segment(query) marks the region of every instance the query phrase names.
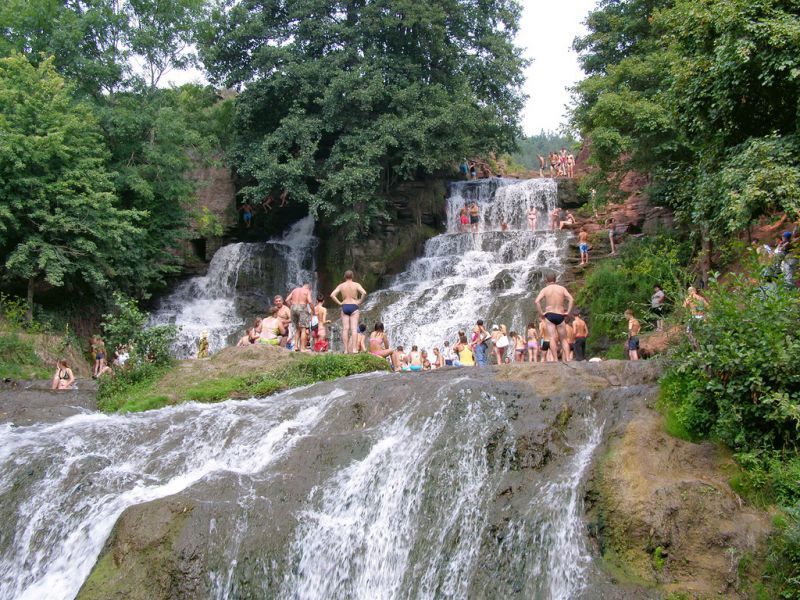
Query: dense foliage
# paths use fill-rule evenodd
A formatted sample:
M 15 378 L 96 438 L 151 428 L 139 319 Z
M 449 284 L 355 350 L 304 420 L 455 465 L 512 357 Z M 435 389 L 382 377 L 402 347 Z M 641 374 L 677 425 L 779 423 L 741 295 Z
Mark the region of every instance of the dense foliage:
M 529 136 L 521 139 L 518 143 L 517 150 L 511 155 L 515 162 L 520 164 L 529 169 L 538 171 L 539 165 L 538 155 L 548 158 L 549 153 L 555 151 L 559 151 L 562 147 L 573 150 L 576 144 L 576 140 L 570 136 L 542 130 L 539 134 Z M 549 161 L 545 164 L 549 165 Z
M 800 98 L 800 54 L 797 50 L 800 33 L 800 3 L 777 0 L 668 0 L 603 0 L 588 19 L 589 33 L 575 42 L 588 77 L 577 86 L 574 124 L 591 142 L 599 187 L 608 186 L 609 175 L 621 176 L 628 167 L 652 174 L 652 191 L 659 200 L 674 207 L 684 222 L 718 239 L 738 231 L 769 210 L 783 210 L 796 218 L 800 193 L 800 140 L 798 133 L 797 105 Z
M 523 61 L 513 43 L 521 9 L 515 0 L 488 0 L 477 4 L 464 0 L 435 0 L 423 3 L 406 0 L 341 1 L 331 0 L 304 0 L 293 2 L 246 0 L 228 3 L 216 12 L 200 49 L 213 81 L 244 89 L 238 99 L 237 139 L 232 155 L 239 171 L 254 181 L 245 193 L 254 202 L 287 189 L 290 200 L 307 204 L 311 212 L 353 235 L 384 214 L 385 194 L 399 181 L 416 178 L 446 166 L 454 166 L 466 156 L 510 149 L 516 135 Z
M 618 257 L 602 261 L 590 269 L 576 297 L 576 303 L 587 315 L 590 332 L 588 346 L 592 352 L 607 348 L 610 343 L 624 340 L 627 333 L 624 311 L 631 308 L 644 326 L 654 317 L 649 311 L 650 299 L 656 284 L 661 285 L 667 297 L 666 309 L 670 310 L 681 303 L 687 284 L 687 265 L 691 250 L 688 244 L 670 235 L 663 234 L 632 240 L 621 246 Z
M 662 382 L 662 401 L 672 420 L 692 438 L 713 437 L 733 448 L 743 471 L 732 480 L 732 485 L 743 496 L 760 505 L 777 504 L 785 508 L 779 529 L 772 541 L 768 559 L 766 585 L 773 597 L 797 599 L 800 588 L 800 522 L 798 516 L 800 501 L 800 374 L 797 367 L 800 356 L 800 293 L 794 289 L 760 283 L 756 276 L 732 276 L 722 285 L 714 283 L 707 292 L 710 305 L 706 320 L 692 323 L 692 338 L 674 352 L 674 363 Z
M 1 283 L 11 290 L 27 285 L 29 298 L 34 292 L 63 287 L 72 298 L 85 296 L 102 305 L 115 289 L 143 298 L 180 267 L 176 247 L 185 236 L 193 213 L 194 185 L 188 175 L 197 164 L 213 159 L 230 139 L 231 101 L 223 102 L 211 88 L 189 85 L 174 90 L 155 87 L 167 71 L 196 61 L 189 49 L 206 8 L 200 0 L 160 3 L 138 0 L 99 0 L 88 4 L 42 0 L 10 1 L 0 8 L 1 105 L 0 132 L 0 252 L 4 257 Z

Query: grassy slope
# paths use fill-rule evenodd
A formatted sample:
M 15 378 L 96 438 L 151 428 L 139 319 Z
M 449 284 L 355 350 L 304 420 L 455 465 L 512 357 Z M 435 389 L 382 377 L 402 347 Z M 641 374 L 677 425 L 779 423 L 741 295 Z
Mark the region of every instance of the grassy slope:
M 191 360 L 183 361 L 172 367 L 153 369 L 138 381 L 132 382 L 120 378 L 102 383 L 97 405 L 106 412 L 135 412 L 159 408 L 187 401 L 212 402 L 235 398 L 263 397 L 283 390 L 355 374 L 388 369 L 387 361 L 368 354 L 349 355 L 331 354 L 314 355 L 293 353 L 267 346 L 255 346 L 248 348 L 228 348 L 206 360 Z
M 66 358 L 77 376 L 88 376 L 89 369 L 79 351 L 68 345 L 62 336 L 42 334 L 31 334 L 9 328 L 0 328 L 0 379 L 8 378 L 16 380 L 45 379 L 52 377 L 55 367 L 55 361 L 59 358 Z

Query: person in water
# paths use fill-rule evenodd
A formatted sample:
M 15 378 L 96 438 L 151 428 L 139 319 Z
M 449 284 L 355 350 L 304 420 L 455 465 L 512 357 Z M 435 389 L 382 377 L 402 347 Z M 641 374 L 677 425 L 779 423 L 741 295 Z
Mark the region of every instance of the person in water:
M 344 347 L 344 353 L 357 353 L 357 337 L 359 316 L 359 306 L 368 294 L 361 285 L 353 280 L 355 276 L 350 269 L 344 273 L 344 281 L 335 288 L 330 296 L 342 309 L 341 315 L 342 321 L 342 335 Z M 337 296 L 342 296 L 340 301 Z
M 528 226 L 531 231 L 535 231 L 537 222 L 537 213 L 535 208 L 531 207 L 527 213 Z
M 477 233 L 479 229 L 480 214 L 480 210 L 478 205 L 474 200 L 469 207 L 469 217 L 471 230 L 473 233 Z
M 569 345 L 566 328 L 564 322 L 567 315 L 571 313 L 574 302 L 573 298 L 567 289 L 557 284 L 555 275 L 551 273 L 546 276 L 546 287 L 541 290 L 535 301 L 536 308 L 540 315 L 544 316 L 549 338 L 551 345 L 557 347 L 560 341 L 562 353 L 562 359 L 565 363 L 569 357 Z M 544 308 L 541 306 L 544 301 Z
M 56 370 L 51 383 L 51 389 L 56 390 L 62 390 L 71 389 L 75 382 L 75 377 L 66 360 L 61 359 L 56 362 Z
M 314 309 L 314 303 L 309 282 L 304 282 L 301 287 L 297 287 L 287 296 L 286 301 L 290 308 L 291 320 L 294 327 L 294 351 L 298 352 L 306 349 L 308 342 L 308 336 L 311 319 Z

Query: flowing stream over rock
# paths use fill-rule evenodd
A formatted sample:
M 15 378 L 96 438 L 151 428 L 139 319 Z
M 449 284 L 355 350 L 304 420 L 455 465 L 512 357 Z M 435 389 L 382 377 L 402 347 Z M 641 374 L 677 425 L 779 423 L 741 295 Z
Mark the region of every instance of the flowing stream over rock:
M 392 344 L 416 345 L 429 350 L 446 340 L 455 341 L 457 332 L 472 326 L 478 318 L 490 324 L 503 323 L 512 331 L 523 332 L 528 321 L 536 314 L 532 302 L 541 287 L 545 273 L 561 271 L 569 233 L 548 231 L 549 213 L 556 207 L 557 185 L 554 179 L 517 180 L 496 178 L 452 183 L 447 206 L 447 232 L 431 239 L 426 243 L 424 255 L 410 264 L 406 271 L 398 275 L 389 287 L 371 295 L 364 306 L 364 319 L 370 327 L 377 320 L 383 320 Z M 480 208 L 479 233 L 465 232 L 460 229 L 459 210 L 474 200 Z M 530 208 L 536 211 L 535 226 L 531 228 L 527 218 Z
M 152 325 L 175 324 L 181 328 L 174 350 L 179 358 L 188 358 L 196 353 L 198 339 L 204 330 L 209 331 L 209 348 L 211 353 L 236 343 L 257 316 L 264 316 L 275 295 L 285 295 L 294 287 L 305 281 L 316 284 L 315 250 L 318 241 L 313 233 L 315 221 L 308 215 L 290 227 L 281 238 L 261 243 L 235 243 L 224 246 L 215 253 L 205 276 L 192 278 L 178 285 L 174 291 L 160 301 L 151 318 Z
M 113 581 L 136 581 L 138 597 L 159 598 L 554 598 L 598 597 L 585 593 L 594 574 L 582 524 L 582 484 L 588 465 L 621 396 L 596 392 L 596 366 L 585 364 L 586 376 L 561 375 L 563 387 L 538 396 L 525 384 L 495 379 L 496 370 L 463 369 L 412 375 L 374 374 L 325 383 L 263 399 L 203 405 L 193 403 L 135 415 L 76 415 L 60 422 L 21 427 L 0 425 L 0 598 L 48 599 L 111 597 Z M 119 559 L 119 577 L 85 582 L 111 534 L 107 569 Z M 147 546 L 166 534 L 163 555 Z M 141 559 L 129 559 L 141 548 Z

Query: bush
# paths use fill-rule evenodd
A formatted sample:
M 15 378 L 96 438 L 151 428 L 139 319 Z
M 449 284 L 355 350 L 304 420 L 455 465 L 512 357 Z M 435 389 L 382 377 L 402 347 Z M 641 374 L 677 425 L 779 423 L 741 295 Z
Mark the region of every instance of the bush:
M 52 369 L 42 361 L 36 353 L 33 343 L 30 339 L 25 339 L 16 333 L 0 334 L 0 378 L 21 379 L 49 379 L 52 374 Z
M 767 587 L 770 591 L 770 597 L 788 600 L 800 600 L 800 506 L 795 505 L 776 518 L 776 532 L 770 540 L 765 577 Z
M 683 379 L 681 397 L 673 397 L 687 429 L 697 435 L 711 435 L 738 451 L 766 449 L 797 451 L 800 422 L 800 361 L 800 293 L 777 286 L 769 289 L 759 286 L 757 280 L 746 276 L 735 276 L 725 286 L 713 283 L 707 295 L 710 302 L 706 320 L 693 324 L 694 345 L 683 347 L 672 370 L 675 376 Z
M 132 363 L 149 362 L 161 365 L 169 364 L 173 359 L 171 352 L 171 347 L 175 340 L 178 330 L 175 326 L 164 326 L 146 327 L 149 315 L 140 309 L 136 301 L 119 293 L 114 293 L 114 312 L 104 315 L 101 326 L 104 336 L 106 347 L 109 352 L 121 345 L 129 346 Z
M 585 284 L 577 294 L 576 305 L 585 310 L 590 320 L 589 324 L 590 334 L 588 344 L 593 348 L 607 349 L 611 342 L 622 339 L 626 336 L 626 326 L 623 314 L 626 309 L 632 309 L 640 320 L 646 322 L 649 318 L 650 299 L 654 285 L 659 284 L 663 287 L 669 303 L 683 297 L 689 276 L 685 268 L 690 258 L 690 248 L 688 244 L 666 234 L 660 234 L 630 241 L 621 247 L 619 258 L 604 261 L 592 267 L 586 277 Z

